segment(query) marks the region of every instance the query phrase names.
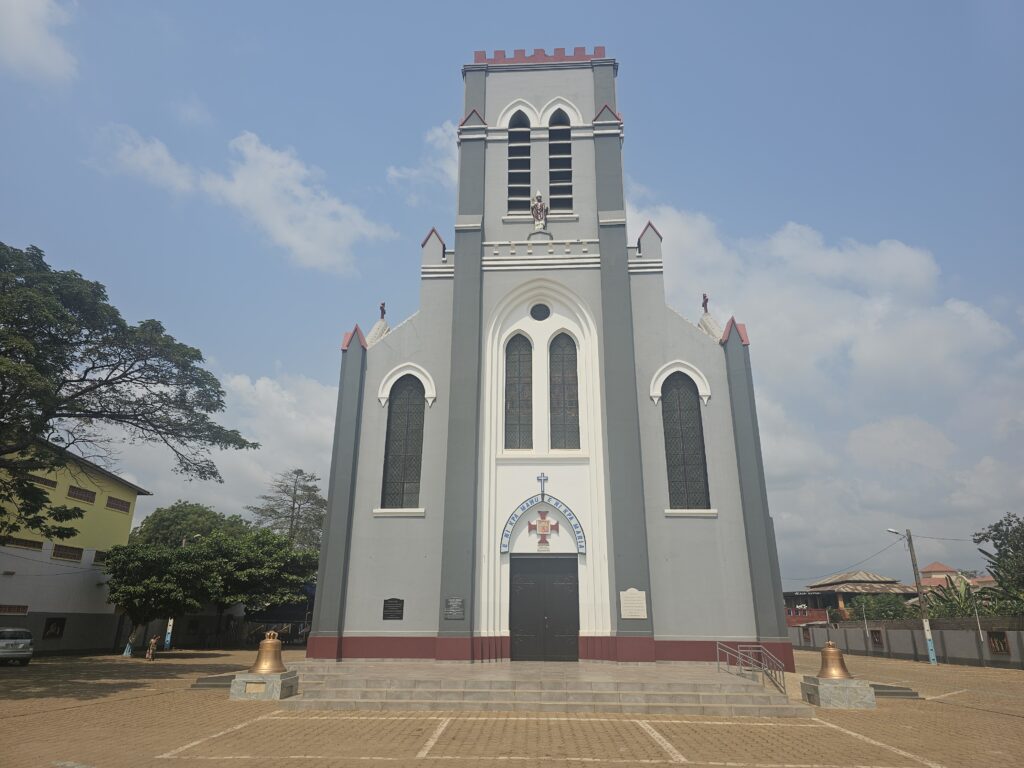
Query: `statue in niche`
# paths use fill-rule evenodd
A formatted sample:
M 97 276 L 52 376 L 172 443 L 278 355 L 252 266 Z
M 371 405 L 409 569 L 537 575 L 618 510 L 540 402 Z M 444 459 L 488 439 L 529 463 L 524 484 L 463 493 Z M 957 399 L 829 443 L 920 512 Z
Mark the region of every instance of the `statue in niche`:
M 534 231 L 541 231 L 547 229 L 547 219 L 549 208 L 547 204 L 543 202 L 542 195 L 538 189 L 535 200 L 530 210 L 534 220 Z

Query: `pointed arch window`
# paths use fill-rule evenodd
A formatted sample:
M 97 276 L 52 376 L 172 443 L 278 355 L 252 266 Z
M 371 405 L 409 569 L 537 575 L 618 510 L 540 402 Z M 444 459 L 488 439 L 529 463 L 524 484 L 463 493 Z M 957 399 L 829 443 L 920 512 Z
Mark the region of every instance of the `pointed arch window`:
M 691 378 L 680 372 L 674 372 L 662 385 L 661 400 L 668 481 L 670 509 L 710 509 L 710 505 L 705 448 L 701 412 L 701 400 L 696 383 Z
M 554 112 L 549 122 L 549 142 L 548 146 L 549 162 L 549 187 L 550 211 L 571 211 L 573 207 L 573 191 L 571 137 L 570 121 L 564 110 L 559 109 Z
M 530 133 L 530 121 L 522 111 L 517 111 L 510 120 L 508 131 L 508 212 L 528 212 L 531 205 Z
M 552 449 L 580 449 L 580 444 L 577 351 L 575 342 L 567 333 L 561 333 L 553 339 L 550 349 L 550 436 Z
M 385 508 L 418 508 L 419 504 L 425 410 L 425 397 L 423 384 L 415 375 L 407 374 L 396 381 L 389 393 L 381 505 Z
M 504 444 L 506 449 L 529 449 L 533 447 L 532 434 L 532 346 L 529 340 L 521 334 L 517 334 L 507 343 L 505 357 L 505 440 Z

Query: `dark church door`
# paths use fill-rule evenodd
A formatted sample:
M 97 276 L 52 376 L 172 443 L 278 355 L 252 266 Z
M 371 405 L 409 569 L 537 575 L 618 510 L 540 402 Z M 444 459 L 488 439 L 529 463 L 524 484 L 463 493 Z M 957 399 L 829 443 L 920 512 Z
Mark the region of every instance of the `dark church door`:
M 511 589 L 510 612 L 511 660 L 552 661 L 578 661 L 579 611 L 577 558 L 553 556 L 511 556 Z

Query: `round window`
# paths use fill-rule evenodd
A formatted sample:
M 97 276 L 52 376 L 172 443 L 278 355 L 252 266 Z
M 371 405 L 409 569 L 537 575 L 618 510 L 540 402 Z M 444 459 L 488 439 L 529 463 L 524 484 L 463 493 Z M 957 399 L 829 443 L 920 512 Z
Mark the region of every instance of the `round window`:
M 530 313 L 531 317 L 535 320 L 540 321 L 547 319 L 550 315 L 550 310 L 548 306 L 544 304 L 536 304 L 531 308 Z

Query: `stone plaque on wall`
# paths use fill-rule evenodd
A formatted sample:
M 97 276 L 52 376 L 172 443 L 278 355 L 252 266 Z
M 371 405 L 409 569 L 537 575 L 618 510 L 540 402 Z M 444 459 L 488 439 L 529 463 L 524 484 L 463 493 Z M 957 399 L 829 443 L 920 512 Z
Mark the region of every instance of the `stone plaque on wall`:
M 638 590 L 634 588 L 631 588 L 620 592 L 620 617 L 623 619 L 648 619 L 646 597 L 646 592 Z
M 465 619 L 464 598 L 460 597 L 449 597 L 445 599 L 444 614 L 444 619 L 449 620 L 461 620 Z

